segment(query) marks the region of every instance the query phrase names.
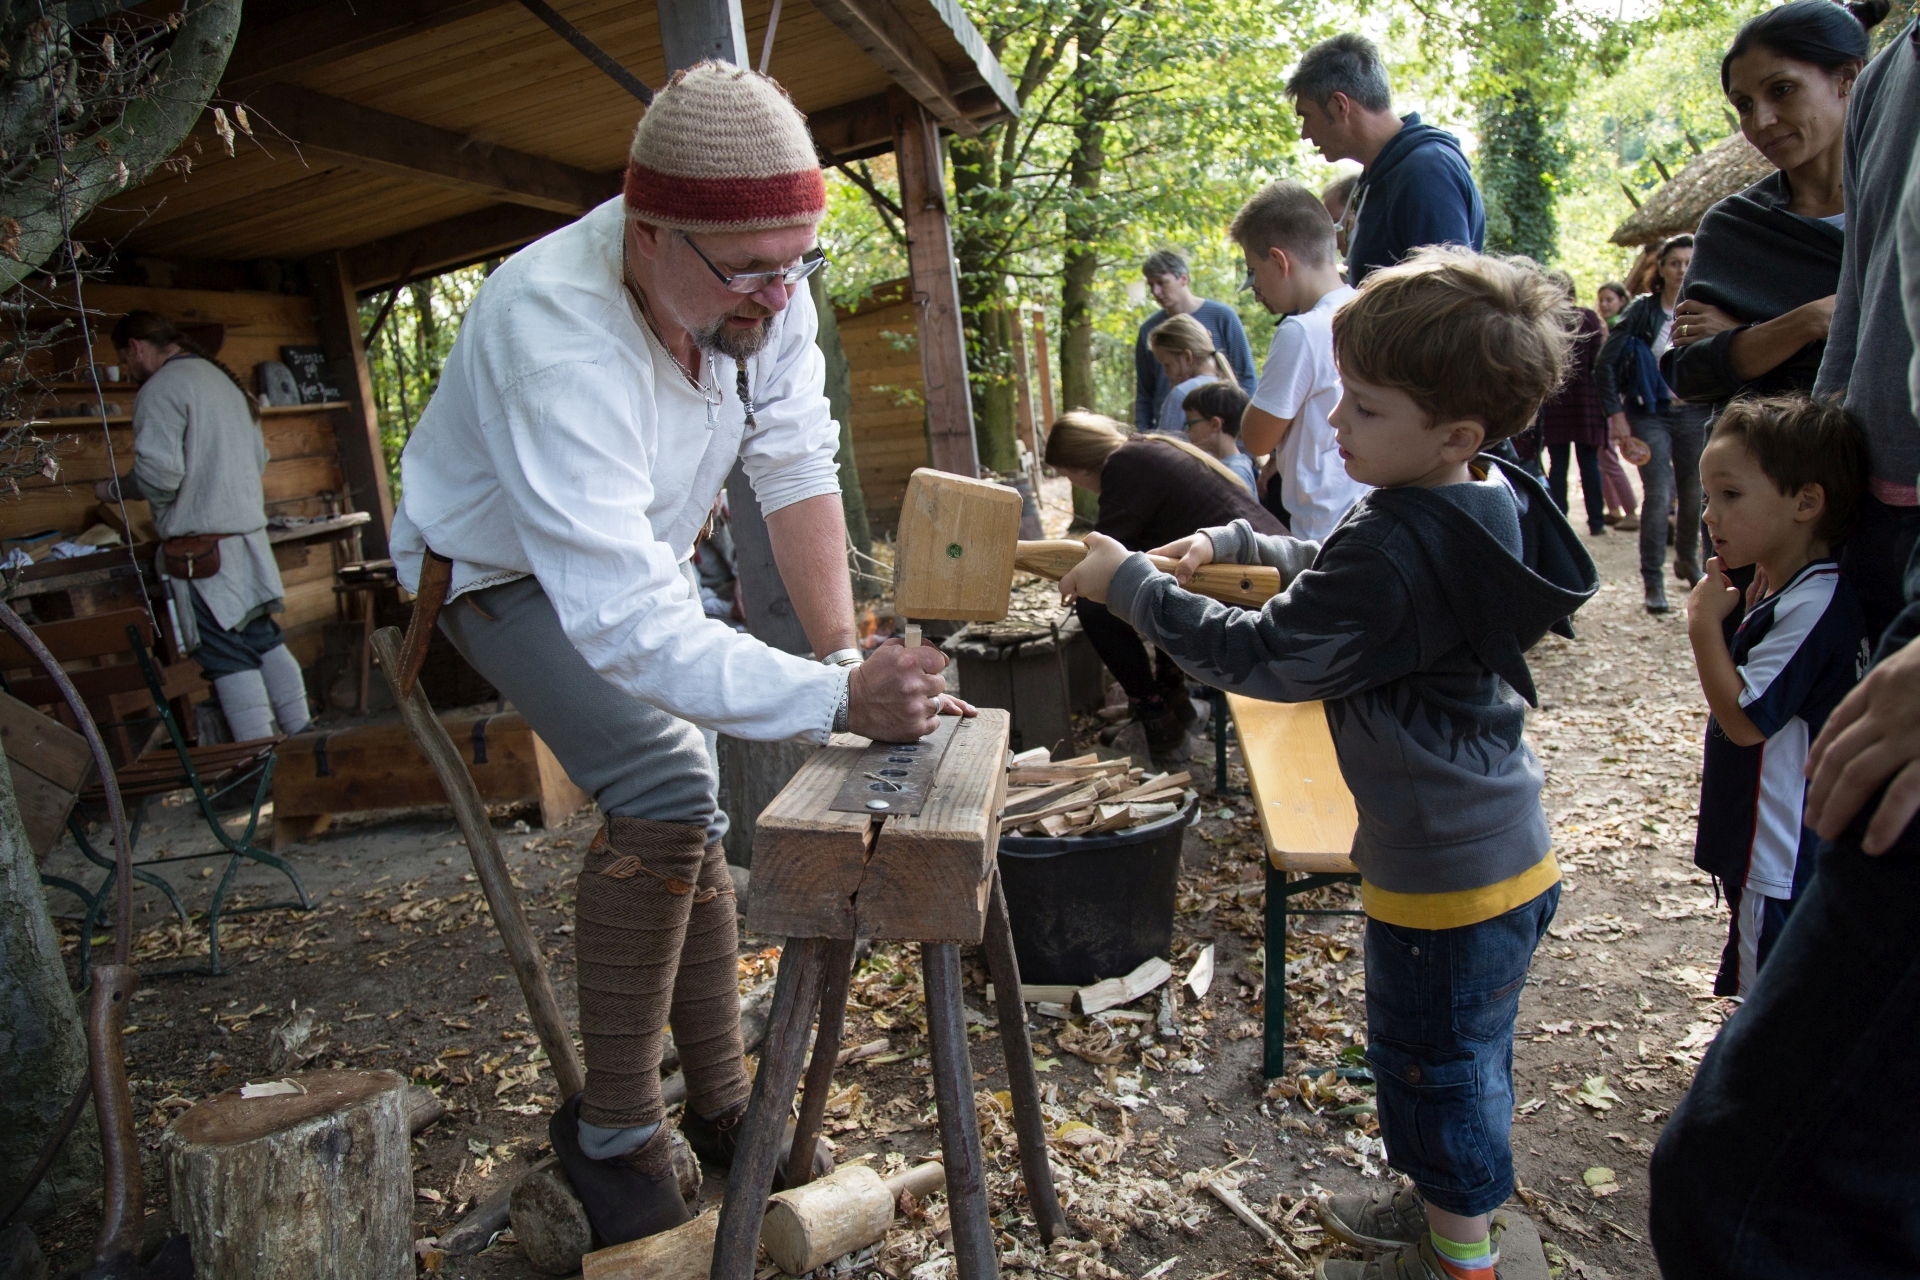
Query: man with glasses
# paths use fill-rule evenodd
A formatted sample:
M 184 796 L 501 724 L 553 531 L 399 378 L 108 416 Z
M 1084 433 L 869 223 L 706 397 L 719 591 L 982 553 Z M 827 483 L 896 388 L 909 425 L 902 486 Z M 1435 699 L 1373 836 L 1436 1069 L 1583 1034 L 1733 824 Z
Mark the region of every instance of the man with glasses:
M 549 1126 L 553 1144 L 603 1243 L 633 1240 L 687 1220 L 673 1170 L 659 1077 L 663 1030 L 671 1022 L 689 1093 L 680 1128 L 700 1156 L 727 1166 L 749 1091 L 738 1021 L 736 907 L 720 844 L 725 828 L 707 734 L 821 743 L 835 730 L 905 740 L 931 732 L 943 702 L 938 649 L 885 646 L 863 665 L 856 642 L 832 421 L 806 277 L 825 264 L 814 235 L 824 209 L 824 185 L 803 119 L 772 79 L 720 63 L 702 63 L 677 76 L 648 109 L 634 136 L 623 196 L 518 253 L 488 279 L 468 312 L 435 394 L 402 454 L 403 493 L 391 540 L 401 579 L 413 588 L 429 555 L 453 562 L 441 630 L 530 723 L 606 816 L 578 876 L 575 941 L 587 1088 L 562 1102 Z M 741 462 L 765 513 L 781 575 L 819 662 L 787 655 L 704 615 L 689 558 L 734 463 Z

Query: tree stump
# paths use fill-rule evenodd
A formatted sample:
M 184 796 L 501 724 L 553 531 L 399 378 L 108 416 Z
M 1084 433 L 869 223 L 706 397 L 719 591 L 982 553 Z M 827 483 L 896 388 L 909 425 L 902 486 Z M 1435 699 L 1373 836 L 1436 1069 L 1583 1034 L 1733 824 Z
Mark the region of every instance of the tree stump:
M 186 1111 L 168 1127 L 163 1142 L 174 1222 L 190 1237 L 196 1275 L 204 1280 L 271 1280 L 294 1276 L 315 1280 L 410 1280 L 414 1273 L 412 1242 L 412 1183 L 404 1080 L 394 1072 L 339 1070 L 289 1077 L 306 1092 L 243 1099 L 240 1088 L 230 1089 Z

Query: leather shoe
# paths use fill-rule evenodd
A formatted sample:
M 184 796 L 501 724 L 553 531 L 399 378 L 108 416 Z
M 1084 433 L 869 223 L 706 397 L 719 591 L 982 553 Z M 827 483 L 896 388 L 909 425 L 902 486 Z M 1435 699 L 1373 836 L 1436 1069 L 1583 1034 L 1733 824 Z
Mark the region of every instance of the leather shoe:
M 749 1101 L 743 1100 L 711 1121 L 689 1108 L 684 1111 L 680 1124 L 681 1132 L 696 1155 L 723 1172 L 730 1171 L 738 1146 L 740 1125 L 746 1114 Z M 784 1129 L 771 1190 L 777 1192 L 786 1189 L 785 1173 L 798 1123 L 789 1119 Z M 833 1172 L 833 1161 L 823 1144 L 816 1142 L 813 1154 L 813 1178 L 817 1179 Z
M 597 1161 L 583 1155 L 578 1140 L 579 1112 L 584 1094 L 576 1094 L 565 1102 L 550 1120 L 549 1132 L 554 1152 L 585 1208 L 596 1237 L 604 1247 L 660 1233 L 689 1220 L 690 1215 L 680 1191 L 672 1156 L 672 1130 L 663 1122 L 652 1137 L 636 1149 L 617 1157 Z

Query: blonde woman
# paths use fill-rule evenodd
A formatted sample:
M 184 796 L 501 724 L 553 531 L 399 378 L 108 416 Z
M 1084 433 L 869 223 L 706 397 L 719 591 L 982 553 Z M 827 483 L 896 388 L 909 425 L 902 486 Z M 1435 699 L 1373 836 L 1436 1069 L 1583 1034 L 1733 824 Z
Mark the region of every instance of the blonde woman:
M 1186 441 L 1157 433 L 1128 437 L 1116 421 L 1098 414 L 1076 410 L 1055 421 L 1046 441 L 1045 462 L 1075 485 L 1099 495 L 1099 518 L 1094 528 L 1135 551 L 1153 548 L 1207 527 L 1244 519 L 1258 532 L 1279 534 L 1286 531 L 1226 466 Z M 1143 644 L 1130 625 L 1110 614 L 1103 604 L 1080 599 L 1075 606 L 1082 626 L 1100 657 L 1127 693 L 1134 717 L 1144 725 L 1151 754 L 1159 766 L 1186 759 L 1188 729 L 1198 718 L 1180 670 L 1163 653 L 1150 662 Z
M 1213 336 L 1190 315 L 1173 316 L 1153 330 L 1148 339 L 1150 352 L 1165 371 L 1171 390 L 1163 403 L 1156 430 L 1162 434 L 1186 440 L 1183 402 L 1188 392 L 1215 380 L 1233 380 L 1232 371 L 1223 355 L 1215 348 Z

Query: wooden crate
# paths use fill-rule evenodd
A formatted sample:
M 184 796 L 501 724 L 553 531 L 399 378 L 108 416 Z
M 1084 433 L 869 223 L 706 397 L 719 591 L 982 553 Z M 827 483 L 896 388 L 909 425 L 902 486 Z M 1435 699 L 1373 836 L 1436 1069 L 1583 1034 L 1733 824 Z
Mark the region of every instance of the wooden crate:
M 38 860 L 42 860 L 63 831 L 77 794 L 92 772 L 93 761 L 83 736 L 9 695 L 0 692 L 0 743 L 4 746 L 17 805 L 28 842 Z
M 286 740 L 277 748 L 274 781 L 274 848 L 320 833 L 339 814 L 447 803 L 433 770 L 400 722 L 310 733 Z M 550 751 L 517 712 L 443 718 L 449 734 L 465 759 L 483 800 L 489 804 L 539 803 L 542 824 L 552 828 L 591 800 L 568 777 Z

